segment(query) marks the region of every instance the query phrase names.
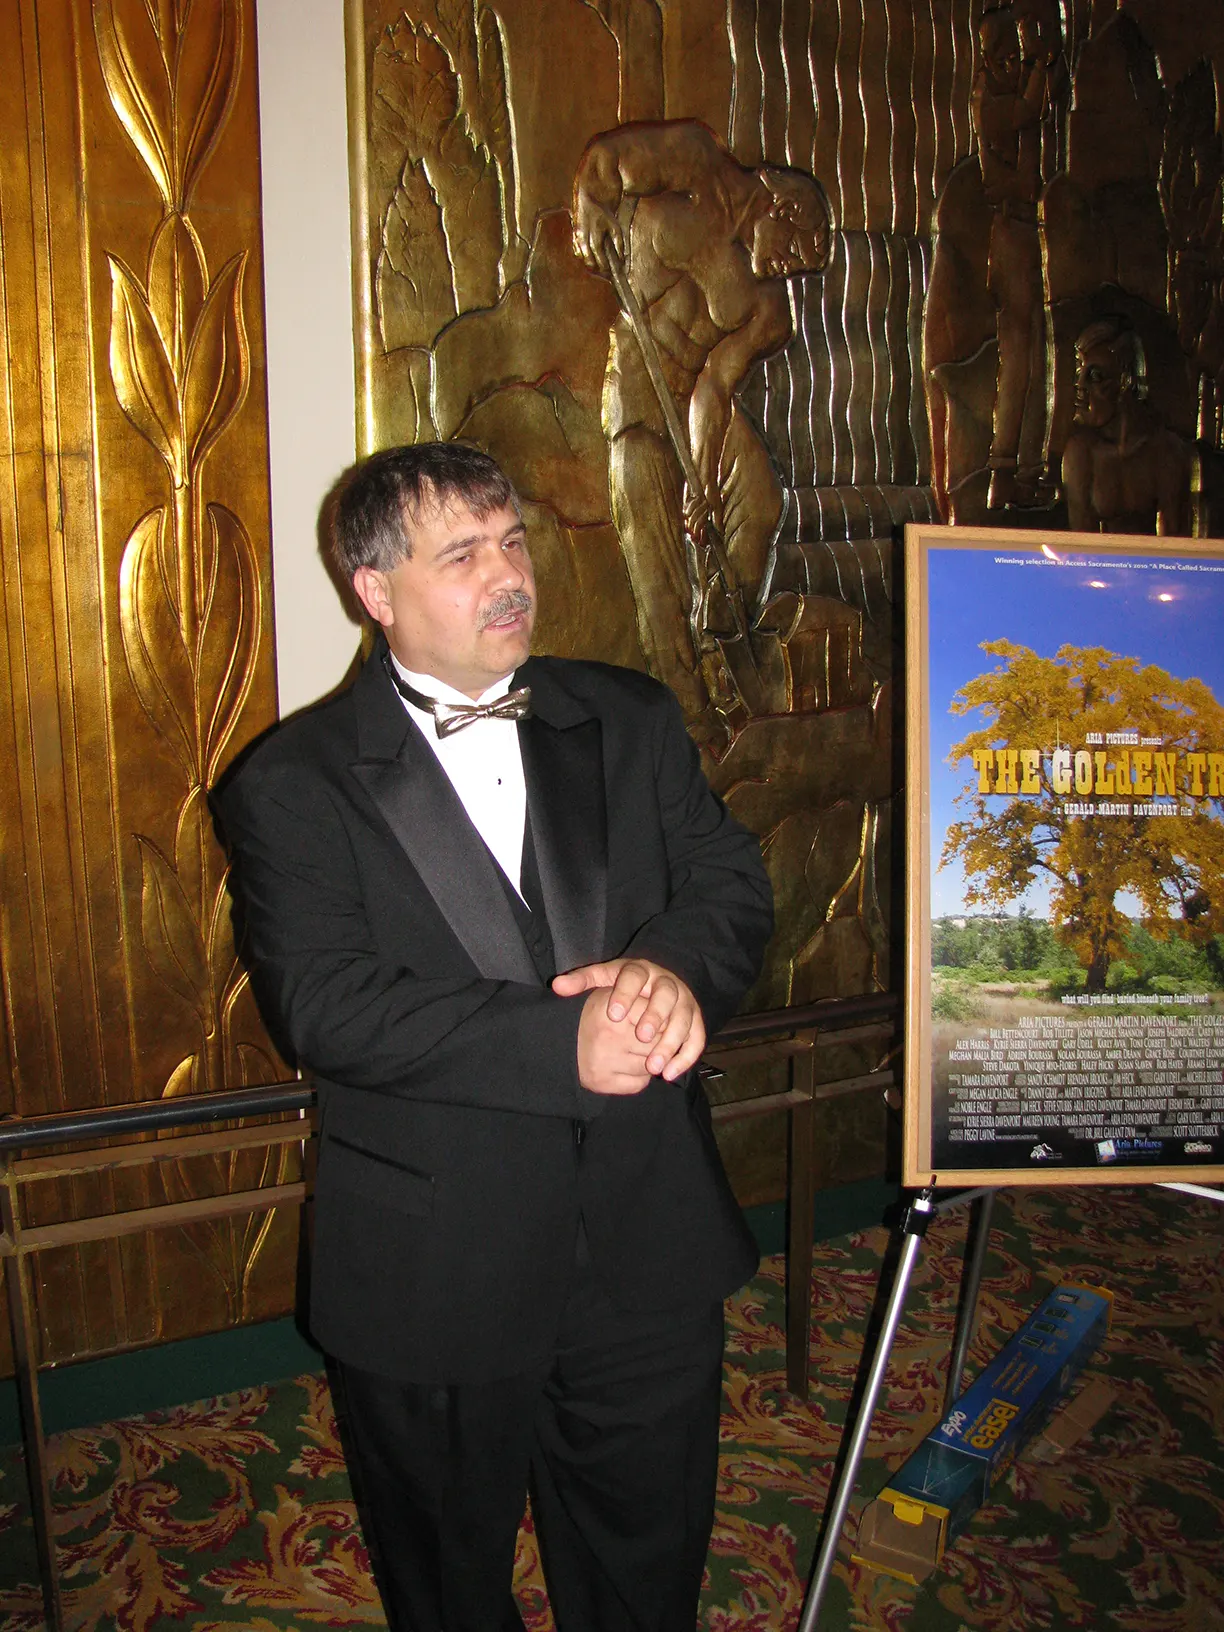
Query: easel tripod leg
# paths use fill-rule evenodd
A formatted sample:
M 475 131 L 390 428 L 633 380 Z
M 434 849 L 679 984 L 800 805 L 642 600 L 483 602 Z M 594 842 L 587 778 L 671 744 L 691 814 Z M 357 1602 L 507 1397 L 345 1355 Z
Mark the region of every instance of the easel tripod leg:
M 971 1227 L 971 1242 L 965 1276 L 962 1287 L 955 1337 L 950 1363 L 944 1403 L 945 1415 L 960 1395 L 968 1349 L 972 1336 L 989 1238 L 995 1191 L 986 1189 L 977 1199 Z
M 922 1237 L 933 1211 L 930 1191 L 916 1198 L 908 1208 L 902 1228 L 906 1238 L 865 1391 L 845 1461 L 824 1528 L 823 1539 L 797 1632 L 815 1632 L 846 1515 L 852 1496 L 895 1336 L 903 1313 L 909 1285 L 920 1249 Z
M 804 1102 L 793 1106 L 790 1113 L 790 1170 L 788 1235 L 786 1269 L 786 1354 L 788 1391 L 803 1401 L 807 1399 L 812 1300 L 813 1220 L 815 1197 L 815 1106 L 813 1102 L 814 1057 L 810 1052 L 792 1063 L 792 1080 L 806 1096 Z

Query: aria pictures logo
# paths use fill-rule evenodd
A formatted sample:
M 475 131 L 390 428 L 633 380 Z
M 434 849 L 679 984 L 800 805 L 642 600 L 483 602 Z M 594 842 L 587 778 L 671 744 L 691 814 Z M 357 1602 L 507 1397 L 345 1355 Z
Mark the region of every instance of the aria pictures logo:
M 1107 1163 L 1152 1160 L 1162 1152 L 1164 1143 L 1161 1139 L 1141 1138 L 1119 1138 L 1099 1141 L 1095 1146 L 1098 1163 Z

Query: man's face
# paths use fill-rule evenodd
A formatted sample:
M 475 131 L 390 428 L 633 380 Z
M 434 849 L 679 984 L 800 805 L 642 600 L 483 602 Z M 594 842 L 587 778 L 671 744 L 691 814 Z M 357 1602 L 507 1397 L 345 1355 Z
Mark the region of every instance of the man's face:
M 1101 343 L 1077 349 L 1074 421 L 1080 425 L 1098 430 L 1110 423 L 1117 413 L 1122 391 L 1122 380 L 1120 362 L 1112 347 L 1106 343 Z
M 757 278 L 788 277 L 805 270 L 820 270 L 825 266 L 828 254 L 828 225 L 823 206 L 814 196 L 811 205 L 798 198 L 775 200 L 754 224 L 751 252 L 753 272 Z
M 408 527 L 413 553 L 388 573 L 362 567 L 354 576 L 354 588 L 368 611 L 382 626 L 393 654 L 411 671 L 432 675 L 473 699 L 516 669 L 528 657 L 535 612 L 535 583 L 518 510 L 507 504 L 479 518 L 463 500 L 453 498 L 444 503 L 426 504 Z

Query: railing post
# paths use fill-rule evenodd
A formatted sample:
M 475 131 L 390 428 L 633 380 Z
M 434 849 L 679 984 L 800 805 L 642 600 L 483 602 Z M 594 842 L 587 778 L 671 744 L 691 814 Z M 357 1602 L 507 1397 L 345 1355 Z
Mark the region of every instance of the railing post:
M 5 1282 L 22 1427 L 22 1441 L 46 1623 L 51 1632 L 62 1632 L 63 1619 L 56 1560 L 49 1471 L 37 1376 L 37 1334 L 29 1256 L 22 1248 L 20 1194 L 12 1175 L 9 1157 L 0 1152 L 0 1218 L 5 1256 Z
M 790 1166 L 788 1204 L 788 1237 L 786 1263 L 786 1363 L 788 1391 L 803 1401 L 808 1398 L 808 1386 L 815 1189 L 815 1076 L 814 1031 L 800 1034 L 808 1044 L 806 1051 L 791 1056 L 791 1086 L 802 1099 L 797 1099 L 790 1109 Z

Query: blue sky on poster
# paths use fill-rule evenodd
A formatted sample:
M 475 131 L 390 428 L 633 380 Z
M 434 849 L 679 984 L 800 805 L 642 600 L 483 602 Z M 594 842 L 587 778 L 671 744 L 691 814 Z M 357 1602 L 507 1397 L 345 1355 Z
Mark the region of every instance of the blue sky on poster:
M 1178 678 L 1199 678 L 1224 700 L 1224 553 L 1191 549 L 1173 556 L 1114 556 L 1107 552 L 1069 552 L 1052 562 L 1033 546 L 979 550 L 931 547 L 928 552 L 930 653 L 929 658 L 931 754 L 932 917 L 963 913 L 964 878 L 959 863 L 937 867 L 945 831 L 959 813 L 952 801 L 970 779 L 968 763 L 952 768 L 945 762 L 950 747 L 984 722 L 979 714 L 952 716 L 948 706 L 956 690 L 997 663 L 980 649 L 983 642 L 1005 638 L 1051 658 L 1062 645 L 1094 645 L 1159 666 Z M 1049 890 L 1037 884 L 1022 902 L 1036 916 L 1046 916 Z

